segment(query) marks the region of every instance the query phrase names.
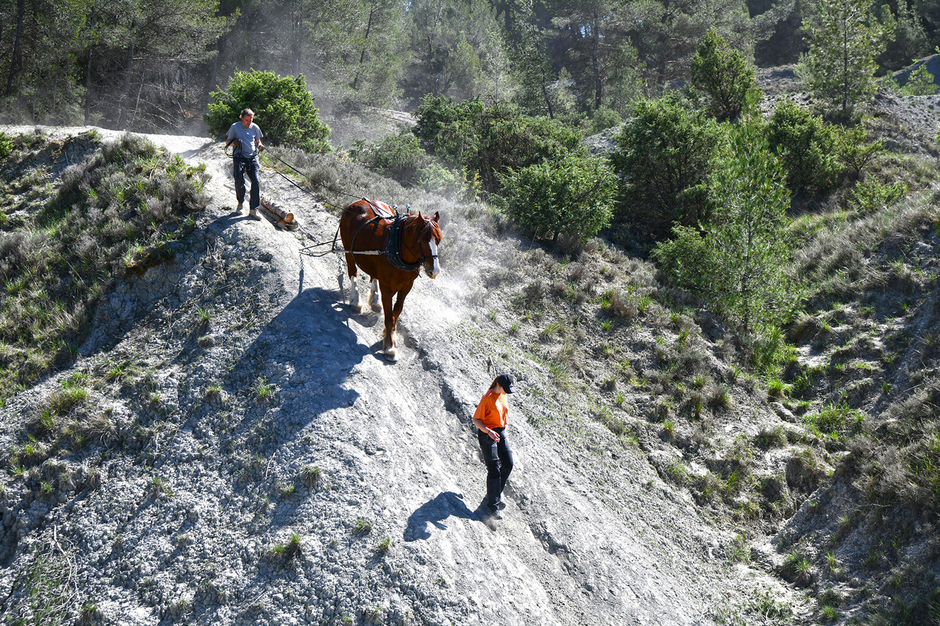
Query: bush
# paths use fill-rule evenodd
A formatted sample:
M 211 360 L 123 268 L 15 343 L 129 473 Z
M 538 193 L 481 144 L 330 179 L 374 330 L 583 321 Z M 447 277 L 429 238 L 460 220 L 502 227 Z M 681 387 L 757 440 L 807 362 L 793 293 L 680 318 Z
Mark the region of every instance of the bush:
M 483 102 L 478 98 L 455 103 L 445 96 L 429 94 L 423 98 L 416 115 L 417 121 L 413 132 L 424 148 L 446 162 L 455 165 L 464 163 L 466 155 L 479 149 L 475 146 L 476 134 L 473 130 L 477 125 L 485 110 Z
M 451 194 L 456 195 L 464 194 L 472 198 L 476 191 L 466 182 L 462 171 L 452 171 L 431 156 L 422 148 L 418 139 L 410 130 L 404 130 L 398 134 L 388 135 L 378 142 L 360 151 L 357 158 L 371 169 L 384 176 L 394 179 L 406 187 L 419 187 L 434 193 L 445 195 Z
M 905 197 L 908 190 L 906 185 L 902 181 L 897 181 L 892 184 L 882 183 L 872 180 L 867 180 L 857 183 L 850 196 L 850 201 L 862 215 L 869 215 L 891 206 Z
M 14 145 L 12 140 L 9 136 L 4 133 L 0 132 L 0 159 L 4 159 L 12 153 Z
M 560 160 L 570 151 L 577 150 L 581 139 L 580 133 L 555 120 L 523 115 L 518 107 L 502 101 L 487 105 L 478 99 L 454 103 L 444 96 L 427 95 L 423 100 L 417 115 L 418 121 L 414 131 L 425 149 L 449 166 L 463 168 L 478 175 L 483 189 L 493 193 L 500 193 L 501 175 L 511 170 L 519 170 L 545 160 Z
M 756 87 L 755 71 L 749 65 L 740 51 L 729 47 L 726 41 L 710 29 L 705 39 L 693 58 L 691 66 L 691 78 L 693 89 L 707 97 L 709 111 L 719 120 L 737 119 L 746 108 L 753 107 L 760 99 L 760 90 Z
M 363 151 L 358 158 L 369 167 L 380 174 L 394 179 L 405 186 L 413 186 L 420 170 L 428 158 L 426 151 L 421 147 L 418 138 L 407 129 L 397 134 L 387 135 L 378 142 Z
M 615 171 L 625 178 L 623 215 L 635 225 L 649 230 L 654 237 L 663 238 L 668 236 L 674 223 L 687 226 L 695 226 L 707 220 L 710 212 L 707 196 L 707 179 L 710 161 L 719 143 L 721 132 L 715 121 L 700 111 L 691 109 L 679 96 L 668 96 L 659 100 L 642 102 L 637 106 L 635 118 L 627 124 L 617 138 L 618 148 L 611 156 Z
M 839 134 L 835 127 L 824 123 L 821 117 L 814 115 L 787 98 L 778 104 L 769 122 L 768 135 L 771 147 L 777 152 L 787 172 L 788 183 L 794 193 L 808 195 L 827 192 L 838 183 L 843 172 L 838 153 Z
M 859 125 L 841 132 L 837 148 L 840 161 L 854 178 L 860 177 L 862 171 L 866 166 L 884 153 L 884 144 L 881 139 L 869 143 L 867 132 L 863 126 Z
M 922 64 L 916 69 L 912 71 L 904 85 L 901 88 L 902 93 L 906 95 L 917 96 L 935 95 L 938 91 L 938 87 L 935 82 L 934 77 L 927 68 L 926 64 Z
M 556 242 L 560 234 L 575 236 L 582 243 L 611 222 L 612 204 L 616 188 L 616 179 L 612 171 L 600 160 L 573 153 L 559 161 L 545 161 L 501 176 L 504 193 L 508 198 L 507 212 L 512 220 L 526 233 L 537 238 L 550 237 Z
M 308 90 L 303 76 L 289 77 L 278 77 L 272 72 L 253 71 L 247 72 L 236 71 L 229 84 L 228 89 L 213 92 L 209 95 L 214 101 L 208 105 L 209 112 L 205 117 L 211 133 L 216 136 L 224 136 L 231 124 L 237 121 L 242 110 L 249 107 L 256 112 L 255 120 L 264 132 L 266 143 L 300 148 L 310 152 L 325 153 L 331 149 L 327 141 L 331 129 L 318 119 L 318 110 L 313 106 L 314 99 Z
M 590 129 L 590 134 L 597 134 L 603 131 L 618 125 L 623 121 L 619 113 L 606 107 L 599 107 L 594 113 L 591 120 Z

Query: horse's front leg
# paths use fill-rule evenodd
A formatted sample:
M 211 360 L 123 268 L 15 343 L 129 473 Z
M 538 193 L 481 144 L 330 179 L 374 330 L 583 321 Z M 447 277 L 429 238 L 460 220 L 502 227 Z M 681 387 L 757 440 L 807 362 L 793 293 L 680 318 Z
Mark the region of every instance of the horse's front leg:
M 391 298 L 385 303 L 386 317 L 386 326 L 388 335 L 390 338 L 390 349 L 392 355 L 396 355 L 396 342 L 397 322 L 402 311 L 405 298 L 410 291 L 411 286 L 407 286 L 398 292 L 395 301 L 394 307 L 390 307 L 391 303 Z M 387 312 L 391 309 L 391 315 Z M 386 350 L 386 356 L 390 351 Z M 397 360 L 396 356 L 393 360 Z
M 393 313 L 392 299 L 394 294 L 390 289 L 381 289 L 381 296 L 384 313 L 385 323 L 385 328 L 383 334 L 383 351 L 387 359 L 391 361 L 397 361 L 397 357 L 394 334 L 395 330 L 395 319 Z
M 379 281 L 376 279 L 372 279 L 370 293 L 370 305 L 373 310 L 378 310 L 382 305 L 380 298 L 380 294 Z
M 360 296 L 357 283 L 357 269 L 354 260 L 350 254 L 346 254 L 347 272 L 350 279 L 350 306 L 356 313 L 360 313 L 362 309 L 360 302 Z

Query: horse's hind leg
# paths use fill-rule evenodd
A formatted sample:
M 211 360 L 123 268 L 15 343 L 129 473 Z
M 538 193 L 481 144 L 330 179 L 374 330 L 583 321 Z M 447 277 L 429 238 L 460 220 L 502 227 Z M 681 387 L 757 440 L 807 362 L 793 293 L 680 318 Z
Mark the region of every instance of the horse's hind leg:
M 370 296 L 370 305 L 373 310 L 379 310 L 382 305 L 382 302 L 380 298 L 380 292 L 379 283 L 377 279 L 373 279 L 371 283 Z

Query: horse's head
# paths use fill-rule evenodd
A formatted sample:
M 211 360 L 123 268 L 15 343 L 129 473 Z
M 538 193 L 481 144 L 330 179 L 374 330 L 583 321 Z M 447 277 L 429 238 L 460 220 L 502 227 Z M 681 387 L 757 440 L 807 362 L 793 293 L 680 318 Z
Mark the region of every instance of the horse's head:
M 417 221 L 419 230 L 418 239 L 418 243 L 421 253 L 421 260 L 423 263 L 425 271 L 429 278 L 435 279 L 440 272 L 440 267 L 438 257 L 438 245 L 442 239 L 442 235 L 439 223 L 440 216 L 438 211 L 433 217 L 425 217 L 419 212 L 417 217 Z

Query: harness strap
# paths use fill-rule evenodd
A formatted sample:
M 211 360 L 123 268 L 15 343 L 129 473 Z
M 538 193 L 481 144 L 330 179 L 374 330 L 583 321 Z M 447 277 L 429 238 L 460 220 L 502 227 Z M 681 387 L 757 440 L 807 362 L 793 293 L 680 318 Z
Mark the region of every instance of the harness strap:
M 396 217 L 391 226 L 391 231 L 388 237 L 386 247 L 387 257 L 390 263 L 397 268 L 403 271 L 414 272 L 419 272 L 422 265 L 421 258 L 415 263 L 411 264 L 404 262 L 401 256 L 402 244 L 401 240 L 404 230 L 402 227 L 403 218 L 396 214 Z
M 354 260 L 357 253 L 361 255 L 385 255 L 391 264 L 399 270 L 410 272 L 419 272 L 427 255 L 417 255 L 419 258 L 417 262 L 412 264 L 407 263 L 401 258 L 402 239 L 404 231 L 403 224 L 405 217 L 398 213 L 397 208 L 393 207 L 394 215 L 384 215 L 385 211 L 380 214 L 378 207 L 368 198 L 362 198 L 373 210 L 374 216 L 362 224 L 353 236 L 349 250 L 344 250 L 336 247 L 340 229 L 338 225 L 333 241 L 332 250 L 337 253 L 343 252 L 351 254 Z M 380 220 L 391 220 L 390 231 L 387 236 L 384 250 L 374 251 L 355 251 L 354 244 L 359 234 L 366 226 Z M 438 256 L 432 254 L 431 259 Z

